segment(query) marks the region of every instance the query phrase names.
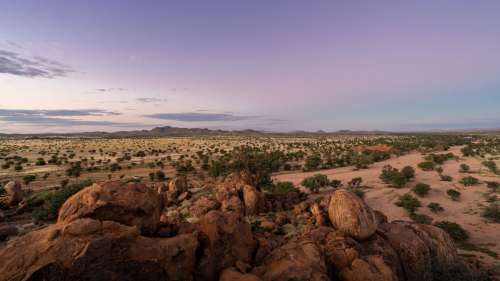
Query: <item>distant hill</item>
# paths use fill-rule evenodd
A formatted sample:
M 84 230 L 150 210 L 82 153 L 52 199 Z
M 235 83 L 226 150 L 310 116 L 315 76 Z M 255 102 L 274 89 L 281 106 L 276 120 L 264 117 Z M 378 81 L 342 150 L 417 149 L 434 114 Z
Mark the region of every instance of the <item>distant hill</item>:
M 481 129 L 476 129 L 449 131 L 444 130 L 423 132 L 409 132 L 371 131 L 363 131 L 341 130 L 333 132 L 328 132 L 321 130 L 315 132 L 301 131 L 295 131 L 282 133 L 278 132 L 267 132 L 249 129 L 243 130 L 215 130 L 204 128 L 184 128 L 168 126 L 154 128 L 150 130 L 137 130 L 127 131 L 105 132 L 96 131 L 92 132 L 68 133 L 52 133 L 30 134 L 0 134 L 0 138 L 65 138 L 120 138 L 143 137 L 178 137 L 201 136 L 266 136 L 300 136 L 304 137 L 311 136 L 355 135 L 394 135 L 417 134 L 457 134 L 472 133 L 476 134 L 481 133 L 500 133 L 500 129 L 491 129 L 487 130 Z

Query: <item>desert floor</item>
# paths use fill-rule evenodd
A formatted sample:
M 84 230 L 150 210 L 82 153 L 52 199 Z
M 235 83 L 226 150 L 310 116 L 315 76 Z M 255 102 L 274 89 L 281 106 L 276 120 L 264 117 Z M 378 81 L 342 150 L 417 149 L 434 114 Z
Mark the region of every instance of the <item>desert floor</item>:
M 331 179 L 338 179 L 345 183 L 355 177 L 362 177 L 365 188 L 365 200 L 373 209 L 381 211 L 387 216 L 389 221 L 398 220 L 411 220 L 405 210 L 395 205 L 395 203 L 400 195 L 410 192 L 412 187 L 418 182 L 429 184 L 432 189 L 427 196 L 419 199 L 423 206 L 417 212 L 433 217 L 434 222 L 445 220 L 458 223 L 469 232 L 469 242 L 481 248 L 491 250 L 500 256 L 500 227 L 498 223 L 489 222 L 480 216 L 483 207 L 487 204 L 485 194 L 490 192 L 484 183 L 474 186 L 465 187 L 458 181 L 464 176 L 471 175 L 483 181 L 498 181 L 500 177 L 487 172 L 486 168 L 481 165 L 481 159 L 470 157 L 461 157 L 457 160 L 449 160 L 442 165 L 445 174 L 454 177 L 452 182 L 441 181 L 437 171 L 423 171 L 417 168 L 417 164 L 423 161 L 423 154 L 415 152 L 403 156 L 392 158 L 372 165 L 369 169 L 356 170 L 352 167 L 346 167 L 310 172 L 299 172 L 279 173 L 274 175 L 274 179 L 280 181 L 290 181 L 297 185 L 306 177 L 319 173 L 325 174 Z M 416 171 L 416 179 L 403 188 L 398 189 L 390 187 L 382 182 L 379 178 L 382 168 L 388 164 L 399 169 L 408 165 L 414 167 Z M 500 267 L 500 260 L 489 255 L 478 251 L 460 251 L 465 255 L 474 255 L 486 264 Z M 452 188 L 461 192 L 461 197 L 459 201 L 452 201 L 446 194 L 446 190 Z M 437 214 L 432 213 L 426 206 L 431 202 L 438 202 L 445 210 Z M 465 163 L 471 167 L 471 173 L 465 174 L 459 172 L 459 165 Z M 448 150 L 456 155 L 462 155 L 460 151 L 461 147 L 456 146 Z M 324 190 L 320 195 L 326 195 L 333 190 Z

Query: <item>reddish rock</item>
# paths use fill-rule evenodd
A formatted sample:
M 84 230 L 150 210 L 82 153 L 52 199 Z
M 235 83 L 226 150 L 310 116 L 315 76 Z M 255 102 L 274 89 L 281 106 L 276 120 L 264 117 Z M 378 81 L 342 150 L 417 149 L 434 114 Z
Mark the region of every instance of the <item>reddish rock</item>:
M 161 205 L 160 199 L 156 192 L 142 184 L 134 183 L 124 184 L 117 181 L 113 181 L 100 184 L 95 184 L 79 192 L 71 197 L 64 203 L 59 212 L 58 223 L 68 223 L 80 218 L 91 218 L 99 220 L 108 220 L 118 222 L 130 226 L 135 226 L 145 233 L 154 233 L 159 224 Z

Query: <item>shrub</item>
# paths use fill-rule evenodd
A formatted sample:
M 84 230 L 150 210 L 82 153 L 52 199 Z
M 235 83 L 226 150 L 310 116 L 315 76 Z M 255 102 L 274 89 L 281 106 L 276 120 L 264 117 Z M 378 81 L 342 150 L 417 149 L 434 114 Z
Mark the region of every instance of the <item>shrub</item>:
M 485 271 L 479 270 L 471 269 L 471 267 L 461 261 L 455 262 L 450 265 L 446 267 L 433 266 L 433 280 L 436 281 L 492 281 L 492 280 Z
M 434 225 L 444 230 L 456 241 L 464 241 L 468 239 L 469 237 L 467 231 L 464 229 L 458 224 L 453 222 L 445 221 L 439 221 L 441 222 L 436 222 Z
M 43 193 L 39 195 L 35 194 L 32 197 L 28 198 L 28 204 L 30 205 L 34 202 L 41 199 L 45 202 L 43 205 L 34 209 L 32 215 L 35 219 L 42 220 L 52 220 L 57 218 L 58 212 L 60 208 L 69 197 L 78 192 L 84 188 L 92 184 L 91 180 L 86 180 L 71 184 L 58 190 L 51 191 Z
M 453 179 L 451 176 L 447 175 L 440 175 L 440 180 L 443 181 L 451 182 Z
M 365 194 L 364 190 L 361 188 L 351 188 L 353 189 L 348 189 L 362 199 L 364 198 Z
M 342 181 L 334 179 L 335 180 L 331 180 L 330 185 L 330 186 L 334 188 L 338 188 L 342 186 Z
M 464 177 L 459 181 L 465 186 L 471 186 L 475 185 L 479 183 L 479 180 L 477 178 L 470 176 L 466 176 L 468 177 Z
M 401 172 L 397 169 L 389 165 L 386 165 L 382 170 L 381 174 L 379 177 L 383 182 L 389 184 L 394 187 L 398 187 L 398 188 L 402 187 L 406 184 L 408 180 L 407 176 Z M 411 173 L 408 168 L 406 173 Z
M 453 201 L 458 201 L 459 198 L 461 194 L 460 192 L 454 189 L 448 189 L 447 191 L 447 195 L 450 196 Z
M 487 187 L 490 189 L 494 192 L 498 192 L 500 187 L 500 183 L 495 181 L 487 181 L 489 182 L 485 182 L 487 183 Z
M 155 174 L 156 179 L 159 181 L 164 181 L 166 178 L 166 176 L 164 172 L 160 170 L 158 170 Z
M 264 189 L 270 193 L 277 194 L 285 194 L 289 192 L 299 192 L 299 190 L 295 187 L 293 183 L 288 181 L 283 181 L 285 182 L 277 182 L 270 185 L 267 185 Z
M 414 178 L 415 178 L 415 169 L 413 167 L 409 166 L 405 166 L 401 171 L 401 172 L 403 175 L 408 181 Z
M 412 213 L 410 213 L 410 218 L 415 222 L 421 224 L 431 224 L 433 220 L 432 218 L 424 214 Z
M 430 212 L 436 213 L 444 211 L 444 209 L 440 204 L 435 202 L 432 202 L 427 205 L 427 207 L 432 211 Z
M 421 208 L 421 204 L 419 200 L 411 195 L 412 194 L 406 194 L 402 196 L 400 196 L 399 200 L 395 203 L 396 205 L 403 208 L 410 213 L 410 214 L 415 212 L 420 206 Z
M 417 183 L 415 187 L 411 190 L 420 197 L 424 197 L 424 196 L 428 195 L 428 194 L 430 190 L 430 186 L 427 184 L 421 183 Z
M 38 158 L 36 162 L 35 161 L 35 165 L 40 166 L 46 165 L 46 163 L 44 159 L 42 158 Z
M 498 174 L 497 166 L 495 162 L 490 160 L 489 161 L 485 161 L 481 163 L 486 167 L 492 172 L 496 174 L 497 172 Z
M 23 177 L 23 181 L 25 185 L 27 185 L 36 179 L 36 175 L 27 175 Z
M 431 161 L 425 161 L 420 163 L 419 162 L 418 167 L 421 169 L 425 171 L 430 171 L 434 170 L 435 166 L 435 163 Z
M 486 218 L 493 220 L 495 222 L 499 223 L 500 221 L 500 204 L 497 202 L 491 202 L 483 211 L 481 215 Z
M 306 177 L 301 183 L 301 185 L 309 189 L 314 193 L 318 192 L 320 188 L 328 187 L 330 183 L 327 176 L 323 174 L 317 174 L 315 175 L 310 177 Z
M 348 185 L 349 188 L 360 188 L 363 180 L 362 179 L 361 177 L 354 177 L 356 178 L 352 178 L 351 181 L 349 181 L 347 185 Z
M 470 172 L 470 166 L 466 164 L 462 163 L 460 166 L 459 171 L 461 173 L 466 173 Z
M 322 161 L 321 157 L 319 154 L 315 154 L 306 158 L 304 166 L 304 169 L 307 171 L 317 170 L 320 165 L 321 165 Z

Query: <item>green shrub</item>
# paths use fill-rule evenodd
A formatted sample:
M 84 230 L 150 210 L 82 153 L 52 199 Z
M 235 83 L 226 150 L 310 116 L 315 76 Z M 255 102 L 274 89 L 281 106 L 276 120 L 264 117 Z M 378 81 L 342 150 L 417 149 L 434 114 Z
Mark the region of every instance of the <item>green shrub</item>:
M 412 190 L 414 193 L 420 197 L 424 197 L 424 196 L 428 195 L 429 192 L 431 188 L 430 187 L 428 184 L 421 183 L 417 183 L 415 187 Z
M 408 181 L 414 178 L 415 178 L 415 169 L 413 167 L 409 166 L 406 166 L 401 169 L 401 172 L 403 175 Z
M 58 212 L 60 208 L 64 203 L 67 199 L 84 188 L 92 184 L 91 180 L 85 180 L 72 184 L 70 184 L 58 190 L 49 191 L 38 194 L 34 194 L 32 197 L 28 198 L 28 205 L 32 205 L 34 201 L 35 202 L 41 200 L 45 202 L 43 205 L 38 207 L 33 210 L 32 215 L 35 219 L 42 220 L 52 220 L 57 218 Z
M 354 189 L 356 188 L 360 188 L 363 180 L 362 179 L 361 177 L 355 177 L 351 179 L 352 180 L 347 183 L 348 188 Z
M 46 165 L 46 163 L 44 159 L 42 158 L 38 158 L 36 162 L 35 161 L 35 165 L 40 166 Z
M 476 185 L 480 182 L 479 181 L 477 178 L 470 176 L 466 176 L 468 177 L 463 177 L 459 182 L 465 186 L 471 186 Z
M 324 188 L 330 185 L 330 181 L 329 181 L 327 176 L 323 174 L 314 174 L 316 175 L 310 177 L 306 177 L 301 183 L 301 185 L 311 190 L 311 192 L 315 193 L 319 192 L 319 189 Z
M 466 164 L 462 163 L 460 166 L 459 171 L 461 173 L 466 173 L 470 172 L 470 166 Z
M 304 168 L 306 171 L 310 171 L 317 170 L 320 165 L 321 165 L 322 161 L 321 157 L 319 154 L 315 154 L 306 158 L 304 166 Z
M 500 204 L 497 202 L 491 202 L 483 211 L 481 215 L 486 218 L 493 220 L 495 222 L 500 223 Z
M 435 202 L 432 202 L 427 205 L 427 207 L 432 211 L 430 212 L 436 213 L 444 211 L 444 209 L 440 204 Z
M 412 213 L 409 214 L 410 218 L 415 222 L 421 224 L 431 224 L 433 219 L 430 217 L 424 214 Z
M 27 175 L 23 177 L 23 181 L 25 185 L 27 185 L 36 179 L 36 175 Z
M 399 200 L 395 203 L 396 205 L 403 208 L 409 213 L 414 213 L 420 206 L 421 208 L 421 204 L 419 200 L 411 195 L 412 194 L 406 194 L 402 196 L 400 196 Z
M 342 186 L 342 181 L 334 179 L 335 180 L 331 180 L 330 182 L 330 186 L 334 188 L 338 188 Z
M 447 195 L 450 196 L 453 201 L 458 201 L 459 198 L 461 194 L 460 192 L 454 189 L 448 189 L 447 191 Z
M 404 186 L 408 181 L 408 177 L 406 176 L 411 176 L 411 172 L 407 169 L 406 173 L 409 173 L 406 175 L 397 169 L 389 165 L 386 165 L 382 170 L 381 174 L 379 177 L 383 182 L 391 185 L 391 186 L 399 188 Z
M 486 183 L 488 188 L 491 189 L 492 192 L 498 192 L 500 187 L 500 183 L 495 181 L 489 181 L 487 182 Z
M 453 179 L 451 176 L 447 175 L 440 175 L 440 180 L 443 181 L 451 182 Z
M 431 161 L 425 161 L 420 163 L 419 162 L 418 167 L 421 169 L 425 171 L 430 171 L 434 170 L 435 166 L 435 163 Z
M 458 224 L 453 222 L 445 221 L 439 221 L 441 222 L 436 222 L 434 225 L 444 230 L 456 241 L 464 241 L 468 239 L 469 237 L 467 231 L 464 229 Z
M 264 188 L 267 192 L 275 194 L 285 194 L 289 192 L 299 192 L 299 190 L 295 187 L 293 183 L 288 181 L 283 181 L 285 182 L 276 182 L 271 185 L 268 185 Z
M 482 164 L 486 167 L 492 172 L 496 174 L 497 172 L 498 174 L 497 166 L 495 162 L 491 160 L 487 160 L 489 161 L 483 161 Z

